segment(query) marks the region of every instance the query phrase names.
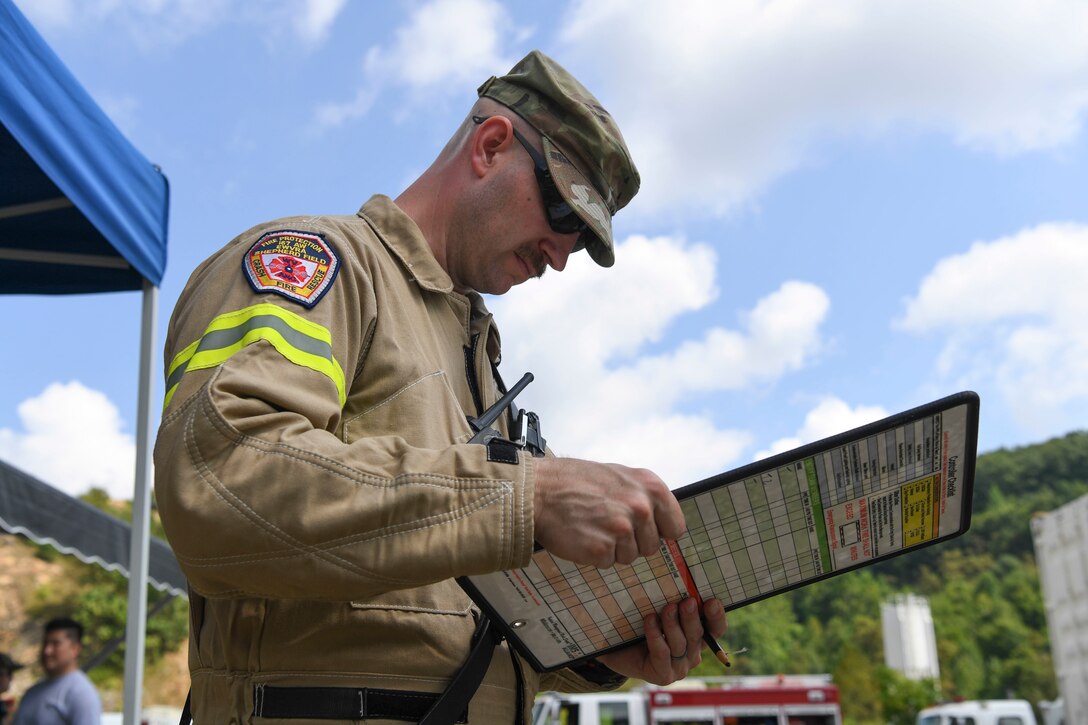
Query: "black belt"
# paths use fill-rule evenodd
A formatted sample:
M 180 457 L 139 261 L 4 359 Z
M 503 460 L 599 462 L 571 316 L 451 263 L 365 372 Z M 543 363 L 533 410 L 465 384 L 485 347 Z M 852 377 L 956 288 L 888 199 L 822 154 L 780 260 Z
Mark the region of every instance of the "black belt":
M 344 720 L 375 719 L 388 719 L 419 722 L 442 696 L 438 693 L 434 693 L 368 688 L 318 687 L 281 687 L 261 684 L 255 687 L 254 717 L 289 719 L 295 718 Z M 467 723 L 467 706 L 456 719 L 450 722 Z
M 496 646 L 501 640 L 485 615 L 481 615 L 473 636 L 471 651 L 464 664 L 443 693 L 433 693 L 367 688 L 313 687 L 284 687 L 259 684 L 254 689 L 254 716 L 259 717 L 287 719 L 295 718 L 356 720 L 365 718 L 402 720 L 427 725 L 441 725 L 467 722 L 468 704 L 485 676 Z M 521 704 L 519 676 L 519 708 Z M 519 710 L 516 722 L 521 722 Z

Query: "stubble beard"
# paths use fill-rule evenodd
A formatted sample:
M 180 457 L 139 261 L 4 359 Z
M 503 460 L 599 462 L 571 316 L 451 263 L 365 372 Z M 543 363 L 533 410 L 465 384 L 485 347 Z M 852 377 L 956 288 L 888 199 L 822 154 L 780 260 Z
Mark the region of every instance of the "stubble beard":
M 533 272 L 532 278 L 541 278 L 544 274 L 548 267 L 548 261 L 545 255 L 537 248 L 530 244 L 524 244 L 516 250 L 516 254 L 523 259 Z

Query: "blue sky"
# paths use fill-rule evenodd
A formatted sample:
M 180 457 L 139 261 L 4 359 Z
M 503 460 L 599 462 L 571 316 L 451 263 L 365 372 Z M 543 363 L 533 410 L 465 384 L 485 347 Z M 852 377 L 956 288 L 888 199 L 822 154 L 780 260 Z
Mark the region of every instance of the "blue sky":
M 372 193 L 397 194 L 427 166 L 469 107 L 480 83 L 538 47 L 574 72 L 618 119 L 643 177 L 642 193 L 616 217 L 617 265 L 604 271 L 579 254 L 566 268 L 490 301 L 502 329 L 507 380 L 531 369 L 537 377 L 519 402 L 541 414 L 546 438 L 557 453 L 652 467 L 675 487 L 965 388 L 981 394 L 980 451 L 1030 444 L 1085 427 L 1088 400 L 1088 163 L 1088 3 L 1069 1 L 803 0 L 667 2 L 603 0 L 549 4 L 458 0 L 373 3 L 332 0 L 16 0 L 19 6 L 86 88 L 147 158 L 163 168 L 172 186 L 169 262 L 161 293 L 157 350 L 174 300 L 200 260 L 257 222 L 284 215 L 353 213 Z M 71 298 L 7 297 L 0 391 L 0 456 L 75 494 L 97 484 L 124 498 L 131 495 L 140 299 L 133 293 Z

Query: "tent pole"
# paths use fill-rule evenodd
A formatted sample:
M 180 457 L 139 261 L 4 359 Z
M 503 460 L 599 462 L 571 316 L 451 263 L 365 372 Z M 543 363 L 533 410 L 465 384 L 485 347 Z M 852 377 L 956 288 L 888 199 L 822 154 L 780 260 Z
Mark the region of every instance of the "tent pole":
M 151 466 L 150 445 L 152 429 L 151 395 L 153 387 L 152 368 L 156 335 L 158 288 L 144 279 L 141 323 L 138 403 L 136 440 L 136 464 L 129 560 L 129 582 L 126 630 L 126 646 L 124 675 L 123 716 L 124 725 L 139 725 L 141 712 L 146 626 L 148 573 Z

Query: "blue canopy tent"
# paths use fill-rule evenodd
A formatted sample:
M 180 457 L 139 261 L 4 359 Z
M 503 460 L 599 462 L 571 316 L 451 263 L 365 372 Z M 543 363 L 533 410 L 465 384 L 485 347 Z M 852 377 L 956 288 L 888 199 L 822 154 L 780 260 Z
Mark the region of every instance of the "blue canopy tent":
M 0 0 L 0 259 L 19 262 L 21 275 L 6 278 L 0 292 L 11 294 L 66 294 L 134 290 L 143 292 L 137 422 L 137 454 L 129 562 L 129 602 L 126 638 L 124 723 L 137 723 L 142 687 L 149 539 L 152 411 L 151 398 L 158 287 L 165 271 L 169 189 L 166 178 L 147 161 L 112 123 L 10 0 Z

